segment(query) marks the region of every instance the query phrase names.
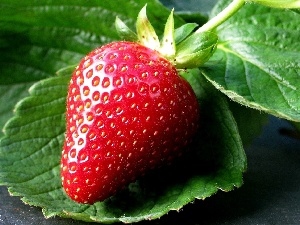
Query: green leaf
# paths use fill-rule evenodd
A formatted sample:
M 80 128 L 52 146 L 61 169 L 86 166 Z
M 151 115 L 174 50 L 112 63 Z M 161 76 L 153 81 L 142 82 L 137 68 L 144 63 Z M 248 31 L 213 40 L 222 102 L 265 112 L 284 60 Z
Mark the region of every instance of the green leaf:
M 136 33 L 129 28 L 124 22 L 117 17 L 116 18 L 115 23 L 116 29 L 120 38 L 123 40 L 136 42 L 138 39 Z
M 291 10 L 286 10 L 274 9 L 254 4 L 248 4 L 238 12 L 231 18 L 217 29 L 219 40 L 218 46 L 214 55 L 206 65 L 202 68 L 202 72 L 213 85 L 232 99 L 246 106 L 266 112 L 289 120 L 300 121 L 300 73 L 300 56 L 299 33 L 299 15 Z M 215 7 L 212 16 L 217 13 L 228 4 L 229 1 L 223 1 Z
M 237 122 L 239 133 L 243 142 L 244 147 L 247 147 L 252 143 L 253 139 L 260 135 L 264 126 L 266 125 L 269 120 L 269 118 L 268 114 L 262 112 L 254 109 L 248 108 L 235 102 L 231 101 L 230 100 L 229 105 L 229 106 L 231 110 L 236 122 Z
M 30 89 L 30 95 L 17 104 L 15 115 L 6 125 L 4 131 L 6 136 L 0 140 L 0 184 L 8 186 L 10 194 L 20 196 L 24 202 L 31 205 L 42 207 L 46 217 L 56 216 L 69 217 L 80 220 L 110 223 L 121 221 L 129 223 L 158 218 L 172 210 L 177 210 L 196 199 L 205 199 L 220 190 L 229 191 L 242 185 L 242 175 L 246 166 L 245 156 L 235 121 L 230 111 L 226 98 L 216 90 L 201 76 L 197 70 L 191 71 L 184 75 L 196 90 L 202 110 L 201 130 L 199 134 L 198 142 L 194 149 L 176 162 L 171 166 L 165 167 L 150 173 L 129 186 L 126 190 L 103 202 L 98 202 L 93 205 L 78 204 L 69 199 L 63 192 L 60 179 L 60 161 L 65 129 L 65 101 L 70 75 L 74 68 L 73 66 L 59 72 L 59 75 L 36 83 Z
M 33 84 L 32 82 L 28 82 L 28 83 L 13 84 L 1 85 L 0 83 L 0 94 L 1 92 L 0 99 L 0 128 L 2 128 L 7 121 L 13 116 L 13 110 L 16 103 L 19 99 L 23 98 L 28 95 L 28 88 Z M 3 134 L 0 130 L 0 138 L 1 136 L 2 138 Z

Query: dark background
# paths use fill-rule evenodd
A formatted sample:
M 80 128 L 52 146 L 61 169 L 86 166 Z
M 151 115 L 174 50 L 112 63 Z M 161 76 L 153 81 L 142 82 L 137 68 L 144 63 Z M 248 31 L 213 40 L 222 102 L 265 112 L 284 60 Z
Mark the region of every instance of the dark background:
M 234 225 L 300 225 L 300 141 L 279 134 L 279 129 L 284 128 L 290 128 L 289 124 L 282 120 L 270 116 L 268 124 L 264 127 L 261 135 L 254 140 L 250 147 L 245 148 L 248 160 L 248 169 L 244 176 L 244 185 L 240 188 L 227 193 L 219 192 L 215 195 L 205 200 L 199 200 L 186 206 L 178 212 L 172 212 L 158 220 L 136 223 L 136 225 L 221 225 L 229 224 Z M 0 189 L 0 224 L 7 225 L 78 225 L 93 224 L 56 217 L 56 218 L 45 219 L 40 208 L 28 206 L 21 202 L 20 197 L 10 197 L 7 191 L 7 188 L 2 186 Z M 189 10 L 199 11 L 205 14 L 209 11 L 216 1 L 208 0 L 163 0 L 162 2 L 170 8 L 174 7 L 176 11 Z

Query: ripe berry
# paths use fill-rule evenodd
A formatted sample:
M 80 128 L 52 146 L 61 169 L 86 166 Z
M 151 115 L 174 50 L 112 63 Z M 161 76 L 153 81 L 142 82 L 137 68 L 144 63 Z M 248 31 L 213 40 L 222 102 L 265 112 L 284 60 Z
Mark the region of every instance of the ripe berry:
M 179 76 L 174 66 L 157 52 L 139 44 L 130 42 L 114 42 L 93 51 L 82 60 L 72 76 L 67 99 L 67 124 L 66 139 L 62 156 L 62 181 L 66 192 L 73 200 L 83 203 L 91 203 L 104 200 L 147 171 L 169 162 L 175 157 L 182 154 L 183 149 L 189 144 L 197 130 L 199 112 L 196 98 L 189 84 Z
M 124 41 L 113 42 L 96 49 L 87 55 L 78 65 L 72 76 L 68 90 L 66 120 L 66 136 L 61 159 L 61 172 L 62 184 L 68 196 L 76 202 L 92 204 L 97 201 L 103 201 L 148 171 L 170 163 L 176 157 L 180 156 L 189 146 L 198 130 L 199 114 L 199 106 L 195 95 L 189 83 L 179 75 L 174 65 L 178 62 L 179 67 L 198 65 L 197 57 L 206 60 L 216 46 L 212 44 L 210 48 L 208 41 L 203 48 L 186 48 L 193 39 L 206 40 L 202 33 L 183 37 L 177 53 L 174 44 L 174 31 L 172 13 L 168 19 L 162 45 L 161 47 L 155 32 L 145 15 L 145 8 L 143 8 L 138 17 L 137 26 L 137 33 L 138 42 Z M 123 23 L 117 20 L 118 26 L 124 34 L 135 36 Z M 211 43 L 216 43 L 216 39 Z

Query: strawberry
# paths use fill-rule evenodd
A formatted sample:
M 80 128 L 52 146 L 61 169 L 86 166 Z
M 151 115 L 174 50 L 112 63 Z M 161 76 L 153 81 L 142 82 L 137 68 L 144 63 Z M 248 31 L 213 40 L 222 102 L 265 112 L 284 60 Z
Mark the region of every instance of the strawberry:
M 174 60 L 166 59 L 157 49 L 146 46 L 142 42 L 138 43 L 129 41 L 117 41 L 105 45 L 92 51 L 80 62 L 73 74 L 69 86 L 67 99 L 66 128 L 66 136 L 61 159 L 61 172 L 62 184 L 67 195 L 76 202 L 92 204 L 97 201 L 103 201 L 148 171 L 169 163 L 175 158 L 179 156 L 187 149 L 198 129 L 199 113 L 199 106 L 193 90 L 187 81 L 180 76 L 174 65 Z

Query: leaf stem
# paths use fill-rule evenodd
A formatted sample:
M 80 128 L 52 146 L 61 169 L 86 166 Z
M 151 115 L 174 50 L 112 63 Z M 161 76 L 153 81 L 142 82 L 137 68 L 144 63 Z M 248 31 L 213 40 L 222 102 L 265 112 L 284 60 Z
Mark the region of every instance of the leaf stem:
M 217 15 L 211 19 L 205 24 L 196 31 L 196 33 L 210 31 L 214 29 L 224 22 L 228 19 L 241 8 L 245 4 L 245 0 L 233 0 L 226 8 Z

